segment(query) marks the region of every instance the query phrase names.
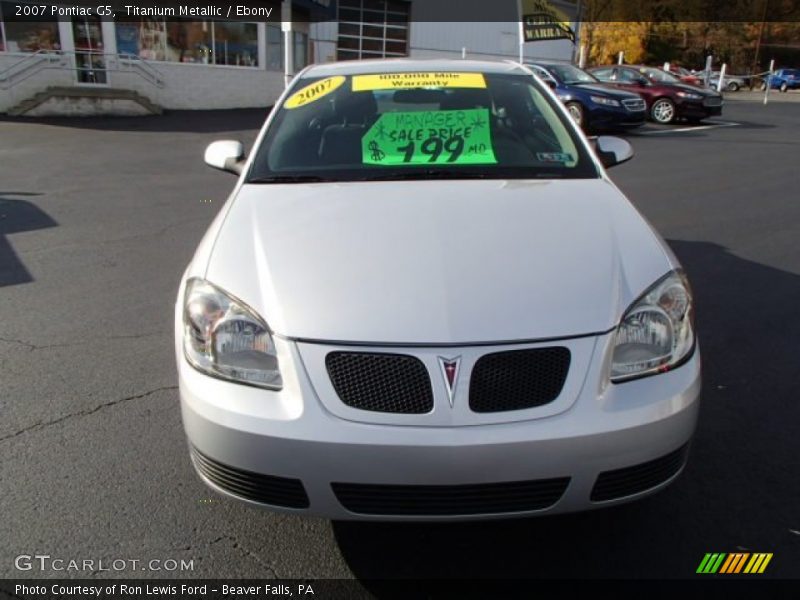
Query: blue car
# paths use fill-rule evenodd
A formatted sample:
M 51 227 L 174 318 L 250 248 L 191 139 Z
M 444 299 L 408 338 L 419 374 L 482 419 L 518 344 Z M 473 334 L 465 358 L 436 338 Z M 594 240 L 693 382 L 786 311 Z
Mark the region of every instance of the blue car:
M 594 129 L 609 129 L 638 127 L 645 123 L 647 116 L 647 108 L 645 100 L 638 94 L 608 87 L 592 75 L 573 65 L 562 63 L 536 62 L 527 64 L 543 81 L 552 87 L 559 98 L 565 105 L 575 122 L 586 131 Z
M 786 92 L 791 89 L 796 89 L 800 88 L 800 69 L 787 69 L 786 68 L 776 70 L 769 79 L 769 85 L 771 89 L 778 89 L 782 92 Z M 761 84 L 762 91 L 766 89 L 767 83 L 766 81 Z

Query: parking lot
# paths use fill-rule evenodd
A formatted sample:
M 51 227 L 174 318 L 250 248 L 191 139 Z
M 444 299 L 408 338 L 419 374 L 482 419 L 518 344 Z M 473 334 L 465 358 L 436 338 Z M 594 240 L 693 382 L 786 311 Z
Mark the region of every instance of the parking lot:
M 179 278 L 204 232 L 235 180 L 202 165 L 204 146 L 216 139 L 241 139 L 250 145 L 265 115 L 259 110 L 167 114 L 163 117 L 0 121 L 0 511 L 0 577 L 88 576 L 92 573 L 16 571 L 13 560 L 20 554 L 46 554 L 67 559 L 192 560 L 192 571 L 100 571 L 99 576 L 345 578 L 446 577 L 692 577 L 705 552 L 774 552 L 766 577 L 800 577 L 800 454 L 796 449 L 800 406 L 796 395 L 800 292 L 800 206 L 797 191 L 800 119 L 800 93 L 772 94 L 766 107 L 757 93 L 728 94 L 723 116 L 697 126 L 647 127 L 628 134 L 636 158 L 610 172 L 615 181 L 664 236 L 683 263 L 694 285 L 704 366 L 704 393 L 699 426 L 687 469 L 677 483 L 651 499 L 619 508 L 550 518 L 439 525 L 339 523 L 272 514 L 214 496 L 192 471 L 180 421 L 173 351 L 172 312 Z

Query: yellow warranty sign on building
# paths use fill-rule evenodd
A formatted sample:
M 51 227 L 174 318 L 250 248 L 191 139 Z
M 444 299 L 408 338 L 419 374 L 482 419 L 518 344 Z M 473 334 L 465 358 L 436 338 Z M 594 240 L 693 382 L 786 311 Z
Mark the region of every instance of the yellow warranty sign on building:
M 570 23 L 570 19 L 565 13 L 554 6 L 547 0 L 520 0 L 521 19 L 525 42 L 565 39 L 575 42 L 575 34 Z

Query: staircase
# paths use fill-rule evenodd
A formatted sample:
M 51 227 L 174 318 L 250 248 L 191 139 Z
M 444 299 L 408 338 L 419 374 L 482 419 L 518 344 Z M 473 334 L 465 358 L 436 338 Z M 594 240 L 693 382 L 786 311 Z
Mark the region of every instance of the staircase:
M 48 116 L 97 116 L 101 115 L 134 116 L 162 114 L 162 108 L 146 97 L 133 90 L 98 87 L 64 87 L 52 86 L 21 102 L 7 111 L 9 116 L 43 117 Z

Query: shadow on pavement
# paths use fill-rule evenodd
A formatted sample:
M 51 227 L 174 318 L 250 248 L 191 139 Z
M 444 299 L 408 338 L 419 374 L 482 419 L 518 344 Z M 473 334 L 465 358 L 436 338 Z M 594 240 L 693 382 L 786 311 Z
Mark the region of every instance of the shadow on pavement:
M 10 234 L 54 227 L 58 225 L 51 217 L 34 204 L 25 200 L 13 199 L 9 196 L 38 196 L 42 194 L 23 192 L 8 192 L 0 191 L 0 287 L 32 282 L 34 280 L 11 246 L 6 236 Z
M 0 122 L 31 123 L 62 127 L 111 131 L 172 132 L 207 133 L 260 129 L 272 107 L 255 109 L 211 110 L 185 111 L 166 111 L 163 115 L 122 117 L 50 117 L 44 118 L 6 117 L 0 118 Z
M 661 493 L 632 504 L 578 514 L 513 520 L 442 524 L 335 522 L 332 527 L 341 552 L 353 573 L 378 597 L 396 596 L 397 584 L 373 580 L 405 578 L 692 578 L 705 552 L 751 551 L 776 553 L 766 576 L 796 577 L 800 556 L 800 540 L 791 530 L 800 531 L 800 458 L 796 449 L 796 423 L 800 422 L 800 404 L 796 396 L 797 341 L 800 337 L 800 276 L 743 259 L 712 243 L 673 240 L 669 243 L 686 268 L 695 289 L 699 337 L 704 361 L 704 390 L 700 421 L 687 468 L 676 482 Z

